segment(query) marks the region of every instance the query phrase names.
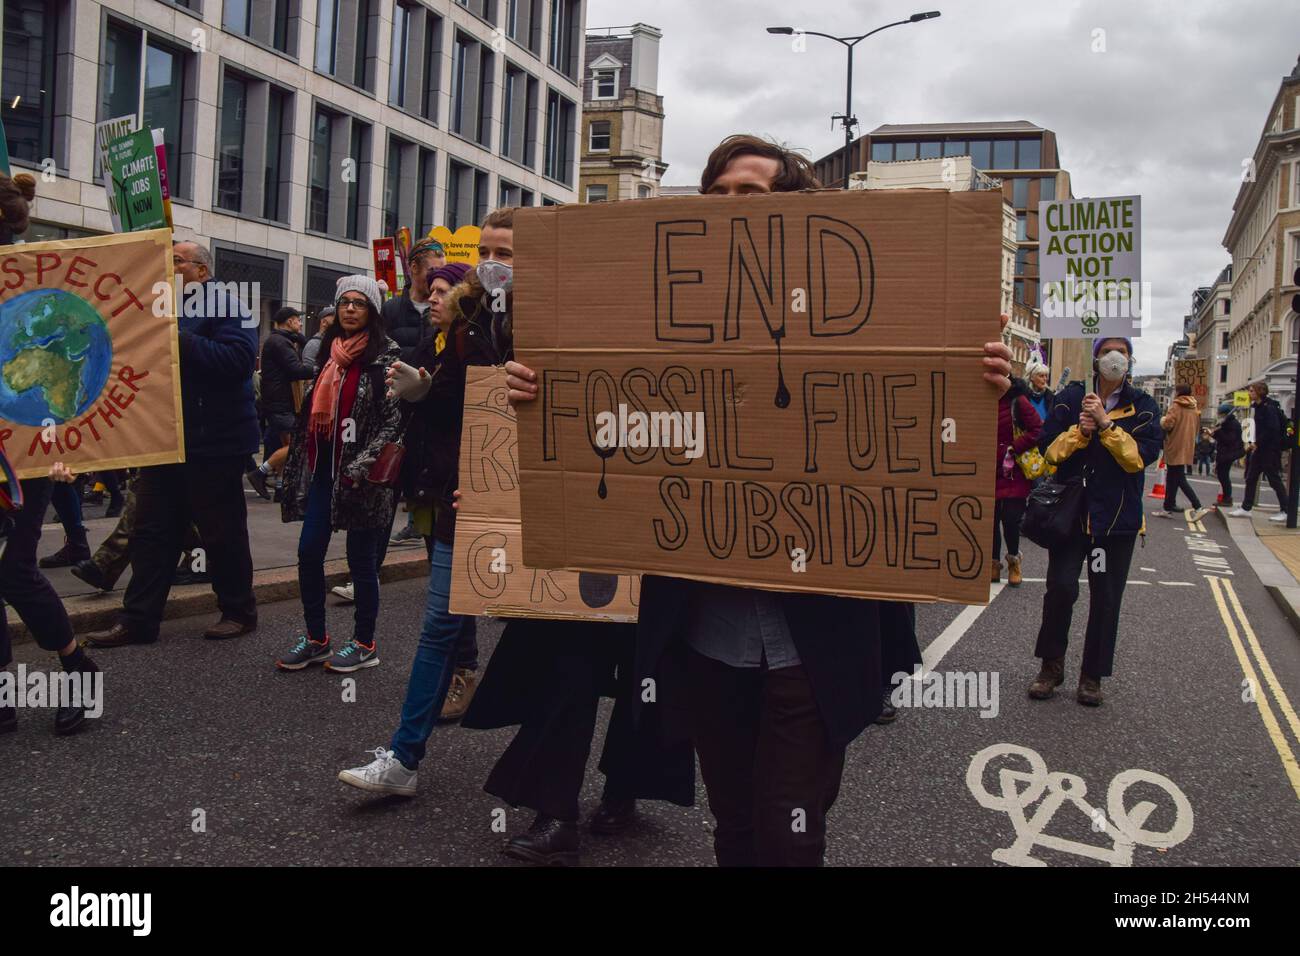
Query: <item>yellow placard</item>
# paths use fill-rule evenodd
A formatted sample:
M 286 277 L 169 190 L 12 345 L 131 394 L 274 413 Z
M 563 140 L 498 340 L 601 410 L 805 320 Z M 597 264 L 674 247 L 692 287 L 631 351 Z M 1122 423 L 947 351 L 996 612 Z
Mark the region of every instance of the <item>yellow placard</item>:
M 1239 390 L 1234 392 L 1233 397 L 1233 403 L 1234 407 L 1246 408 L 1250 407 L 1250 401 L 1249 392 L 1245 390 Z
M 453 233 L 445 226 L 437 226 L 430 230 L 428 236 L 444 246 L 446 263 L 458 262 L 467 264 L 472 267 L 477 265 L 479 260 L 478 251 L 481 235 L 480 227 L 465 224 Z

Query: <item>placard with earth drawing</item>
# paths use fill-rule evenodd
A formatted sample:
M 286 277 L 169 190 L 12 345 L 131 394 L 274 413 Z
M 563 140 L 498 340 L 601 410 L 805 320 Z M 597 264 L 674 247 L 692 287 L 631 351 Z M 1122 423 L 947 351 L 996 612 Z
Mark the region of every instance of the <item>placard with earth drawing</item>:
M 52 463 L 63 460 L 74 472 L 184 461 L 178 342 L 172 286 L 171 231 L 160 229 L 129 234 L 9 246 L 0 251 L 0 446 L 21 478 L 47 475 Z

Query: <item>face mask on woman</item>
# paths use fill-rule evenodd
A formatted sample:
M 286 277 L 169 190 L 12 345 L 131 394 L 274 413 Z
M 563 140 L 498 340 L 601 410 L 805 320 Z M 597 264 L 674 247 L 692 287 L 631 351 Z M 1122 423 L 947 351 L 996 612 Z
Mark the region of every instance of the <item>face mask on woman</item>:
M 478 278 L 489 295 L 511 292 L 513 285 L 513 271 L 511 266 L 505 263 L 494 260 L 490 260 L 479 263 L 477 267 Z
M 1129 358 L 1124 352 L 1117 350 L 1106 350 L 1098 360 L 1097 365 L 1100 376 L 1108 382 L 1121 382 L 1127 373 L 1129 366 Z

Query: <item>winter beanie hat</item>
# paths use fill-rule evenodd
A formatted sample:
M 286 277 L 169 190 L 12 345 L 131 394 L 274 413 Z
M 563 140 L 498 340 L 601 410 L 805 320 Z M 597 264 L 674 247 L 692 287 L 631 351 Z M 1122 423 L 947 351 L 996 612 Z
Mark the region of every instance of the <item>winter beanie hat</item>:
M 374 279 L 364 274 L 358 274 L 341 277 L 336 285 L 335 305 L 345 292 L 359 292 L 367 298 L 377 314 L 382 312 L 384 293 L 388 291 L 386 283 L 378 282 Z

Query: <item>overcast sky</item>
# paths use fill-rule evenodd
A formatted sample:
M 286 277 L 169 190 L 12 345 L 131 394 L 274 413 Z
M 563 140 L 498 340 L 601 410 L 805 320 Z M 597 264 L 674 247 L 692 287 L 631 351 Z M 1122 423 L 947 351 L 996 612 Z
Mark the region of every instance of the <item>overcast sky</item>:
M 765 26 L 782 25 L 838 35 L 860 34 L 916 12 L 938 9 L 941 18 L 892 28 L 860 43 L 855 54 L 854 109 L 863 133 L 883 123 L 1027 120 L 1056 132 L 1063 167 L 1070 172 L 1075 196 L 1141 195 L 1143 199 L 1143 279 L 1153 284 L 1154 319 L 1135 348 L 1139 373 L 1162 371 L 1167 346 L 1178 337 L 1195 287 L 1210 284 L 1229 259 L 1221 243 L 1241 178 L 1243 158 L 1251 156 L 1281 79 L 1295 67 L 1300 50 L 1300 5 L 1292 0 L 950 0 L 822 2 L 757 0 L 589 0 L 589 28 L 645 22 L 661 28 L 660 91 L 665 96 L 665 184 L 696 184 L 709 149 L 726 134 L 743 131 L 769 136 L 818 159 L 844 142 L 842 130 L 831 127 L 830 115 L 844 111 L 844 47 L 809 36 L 805 55 L 792 52 L 791 38 L 767 35 Z M 1105 52 L 1092 52 L 1096 30 L 1104 30 Z

